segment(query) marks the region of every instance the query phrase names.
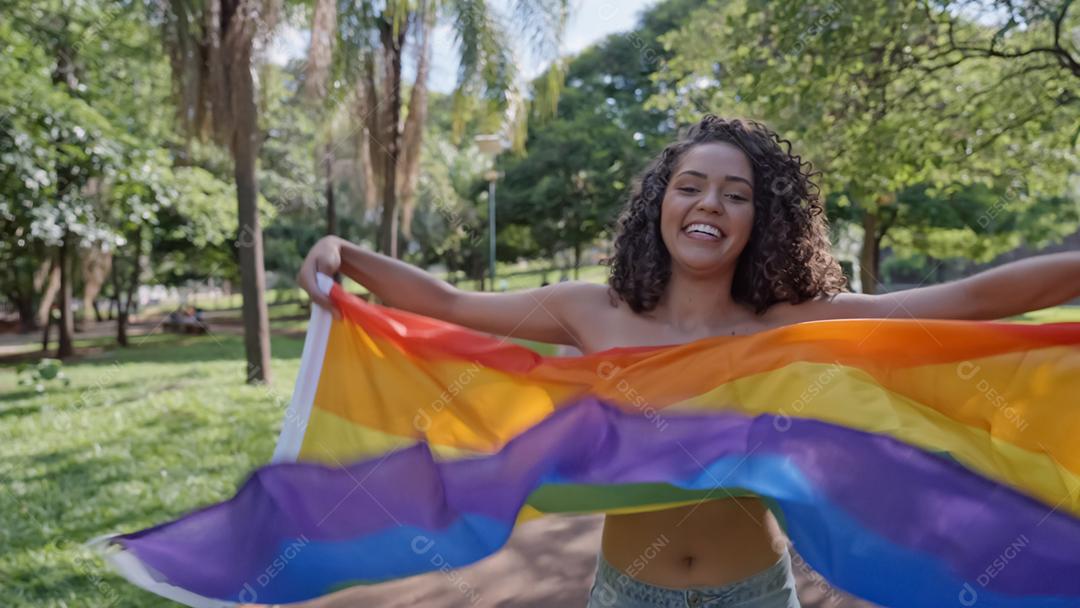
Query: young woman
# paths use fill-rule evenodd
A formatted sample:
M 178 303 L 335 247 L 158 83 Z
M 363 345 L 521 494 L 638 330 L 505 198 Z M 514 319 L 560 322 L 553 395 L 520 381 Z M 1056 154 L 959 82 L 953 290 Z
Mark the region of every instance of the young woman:
M 668 345 L 719 335 L 745 335 L 788 324 L 820 319 L 907 317 L 916 318 L 995 319 L 1058 304 L 1080 296 L 1080 251 L 1035 257 L 1002 266 L 959 281 L 873 296 L 845 292 L 841 270 L 830 252 L 826 222 L 811 166 L 790 152 L 790 143 L 755 121 L 727 120 L 709 115 L 692 127 L 683 139 L 667 146 L 640 178 L 619 220 L 608 286 L 574 281 L 507 293 L 463 292 L 413 266 L 366 250 L 335 237 L 325 237 L 308 253 L 297 280 L 317 304 L 333 309 L 315 285 L 315 272 L 342 272 L 378 295 L 384 304 L 494 334 L 574 346 L 586 354 L 619 346 Z M 788 553 L 778 523 L 762 501 L 752 496 L 718 495 L 716 499 L 660 511 L 606 517 L 590 605 L 614 607 L 674 606 L 691 607 L 789 608 L 799 606 Z M 646 552 L 659 538 L 665 540 L 663 550 Z

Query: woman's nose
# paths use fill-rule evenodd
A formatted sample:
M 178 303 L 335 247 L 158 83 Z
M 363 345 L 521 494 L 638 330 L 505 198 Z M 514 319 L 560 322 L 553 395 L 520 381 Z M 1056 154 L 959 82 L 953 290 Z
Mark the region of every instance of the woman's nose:
M 698 205 L 699 209 L 716 212 L 721 215 L 726 214 L 726 209 L 721 194 L 717 192 L 708 192 L 701 199 Z

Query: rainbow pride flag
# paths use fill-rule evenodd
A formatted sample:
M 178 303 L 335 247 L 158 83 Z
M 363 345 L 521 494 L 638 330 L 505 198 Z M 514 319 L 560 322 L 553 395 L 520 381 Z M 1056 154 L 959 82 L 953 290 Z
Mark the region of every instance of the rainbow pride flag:
M 153 528 L 95 541 L 116 569 L 137 585 L 192 606 L 295 602 L 342 589 L 475 562 L 499 550 L 517 522 L 547 514 L 620 513 L 748 494 L 766 499 L 802 557 L 835 586 L 884 606 L 1080 607 L 1080 325 L 873 319 L 809 322 L 742 337 L 716 337 L 682 345 L 612 349 L 582 357 L 545 357 L 513 343 L 433 319 L 367 303 L 320 276 L 343 319 L 313 308 L 298 380 L 272 462 L 253 473 L 233 498 Z

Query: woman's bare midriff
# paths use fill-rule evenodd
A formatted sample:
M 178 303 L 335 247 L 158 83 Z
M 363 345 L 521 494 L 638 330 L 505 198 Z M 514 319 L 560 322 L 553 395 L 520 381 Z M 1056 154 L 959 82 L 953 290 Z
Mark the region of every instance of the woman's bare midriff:
M 722 490 L 717 490 L 717 498 L 685 506 L 647 512 L 607 516 L 604 522 L 601 551 L 607 561 L 636 580 L 655 585 L 677 588 L 701 586 L 720 586 L 752 576 L 777 563 L 785 546 L 778 522 L 762 501 L 755 498 L 724 497 Z M 630 312 L 621 301 L 616 308 L 607 306 L 607 292 L 598 290 L 590 323 L 580 329 L 578 348 L 588 354 L 616 347 L 674 344 L 688 342 L 696 338 L 674 335 L 661 325 Z M 730 331 L 739 336 L 769 329 L 773 325 L 761 318 L 732 320 Z
M 601 551 L 605 559 L 615 567 L 636 579 L 654 585 L 678 588 L 701 586 L 719 586 L 749 577 L 777 563 L 781 555 L 773 547 L 784 547 L 775 541 L 783 537 L 774 517 L 761 500 L 750 498 L 725 498 L 676 508 L 641 513 L 606 516 L 604 523 Z

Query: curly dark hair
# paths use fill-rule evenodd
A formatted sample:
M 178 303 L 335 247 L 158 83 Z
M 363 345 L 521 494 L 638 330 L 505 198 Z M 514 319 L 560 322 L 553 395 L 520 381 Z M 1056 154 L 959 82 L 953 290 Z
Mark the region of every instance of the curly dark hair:
M 831 295 L 845 290 L 846 280 L 830 249 L 827 224 L 818 186 L 814 180 L 821 174 L 791 151 L 791 143 L 763 124 L 752 120 L 725 119 L 709 114 L 689 129 L 683 138 L 667 146 L 652 162 L 635 183 L 632 192 L 617 221 L 613 256 L 604 262 L 610 266 L 608 284 L 613 303 L 620 297 L 636 313 L 651 311 L 656 307 L 671 277 L 671 258 L 660 231 L 661 204 L 674 169 L 685 153 L 696 145 L 713 142 L 725 142 L 739 147 L 749 159 L 753 169 L 754 217 L 750 238 L 737 263 L 732 285 L 732 298 L 751 307 L 759 314 L 778 302 L 798 303 L 823 295 Z

